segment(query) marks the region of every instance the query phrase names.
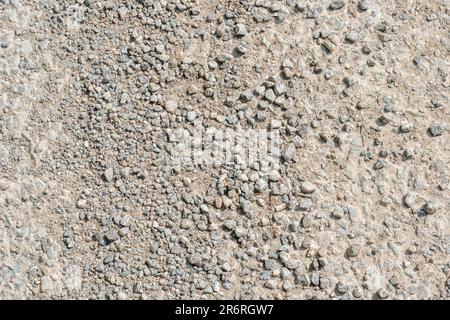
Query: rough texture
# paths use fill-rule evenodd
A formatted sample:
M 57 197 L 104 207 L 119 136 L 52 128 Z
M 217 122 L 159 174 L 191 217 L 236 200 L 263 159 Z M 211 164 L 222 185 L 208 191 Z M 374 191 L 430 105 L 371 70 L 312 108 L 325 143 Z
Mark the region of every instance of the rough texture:
M 279 298 L 326 299 L 449 299 L 450 245 L 449 211 L 450 207 L 449 0 L 418 1 L 220 0 L 0 0 L 0 299 L 151 299 L 160 298 L 243 299 Z M 200 124 L 207 128 L 271 129 L 281 133 L 280 161 L 267 168 L 263 162 L 250 165 L 236 156 L 231 164 L 176 165 L 169 160 L 176 144 L 168 129 L 192 129 Z

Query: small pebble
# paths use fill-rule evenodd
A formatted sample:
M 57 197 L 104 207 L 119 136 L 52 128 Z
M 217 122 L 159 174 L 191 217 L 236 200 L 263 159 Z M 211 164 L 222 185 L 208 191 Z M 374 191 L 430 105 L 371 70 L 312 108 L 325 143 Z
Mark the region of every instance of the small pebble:
M 332 10 L 339 10 L 345 7 L 345 2 L 342 0 L 338 0 L 331 2 L 329 5 L 329 9 Z
M 245 25 L 241 23 L 238 23 L 234 28 L 234 34 L 239 37 L 242 37 L 246 35 L 247 33 L 247 29 Z
M 316 189 L 315 185 L 312 183 L 308 181 L 303 181 L 301 185 L 301 191 L 304 193 L 308 194 L 313 193 Z
M 425 211 L 428 215 L 432 215 L 436 213 L 439 207 L 437 203 L 433 201 L 429 201 L 424 205 L 424 209 Z
M 429 132 L 431 136 L 436 137 L 442 135 L 444 131 L 443 127 L 439 125 L 433 125 L 428 128 L 428 132 Z
M 354 31 L 350 31 L 349 34 L 348 32 L 345 38 L 348 42 L 353 44 L 353 43 L 357 42 L 358 38 L 359 40 L 359 36 L 358 32 Z

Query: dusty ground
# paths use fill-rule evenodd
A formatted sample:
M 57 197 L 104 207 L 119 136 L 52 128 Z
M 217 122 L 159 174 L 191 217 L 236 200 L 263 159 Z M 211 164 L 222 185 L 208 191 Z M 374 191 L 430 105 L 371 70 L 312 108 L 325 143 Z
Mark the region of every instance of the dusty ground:
M 338 1 L 298 0 L 127 0 L 0 0 L 0 299 L 153 299 L 157 298 L 254 299 L 266 298 L 299 299 L 448 299 L 450 286 L 450 215 L 449 1 L 351 0 Z M 173 162 L 176 143 L 170 136 L 170 128 L 191 130 L 201 127 L 218 129 L 269 129 L 281 134 L 281 159 L 251 163 L 234 156 L 232 163 L 181 164 Z

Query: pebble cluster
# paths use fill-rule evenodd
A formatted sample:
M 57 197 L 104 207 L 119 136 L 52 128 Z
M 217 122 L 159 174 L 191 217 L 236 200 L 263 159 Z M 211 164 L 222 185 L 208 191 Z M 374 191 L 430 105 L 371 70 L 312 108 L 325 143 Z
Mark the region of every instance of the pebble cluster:
M 77 299 L 448 299 L 450 294 L 450 134 L 450 78 L 449 1 L 311 0 L 0 0 L 0 298 Z M 282 141 L 279 161 L 248 163 L 235 156 L 233 163 L 175 164 L 168 161 L 177 143 L 169 133 L 176 129 L 192 130 L 198 128 L 278 130 Z

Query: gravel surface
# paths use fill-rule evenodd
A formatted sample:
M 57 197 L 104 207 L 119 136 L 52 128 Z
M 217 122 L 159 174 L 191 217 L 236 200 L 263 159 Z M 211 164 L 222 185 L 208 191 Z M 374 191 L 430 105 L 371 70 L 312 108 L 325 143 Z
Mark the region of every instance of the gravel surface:
M 0 0 L 0 299 L 448 299 L 450 294 L 450 140 L 450 73 L 449 0 L 327 0 Z M 270 133 L 267 143 L 272 148 L 244 147 L 237 140 L 259 142 Z M 226 144 L 220 136 L 233 136 L 232 145 Z

